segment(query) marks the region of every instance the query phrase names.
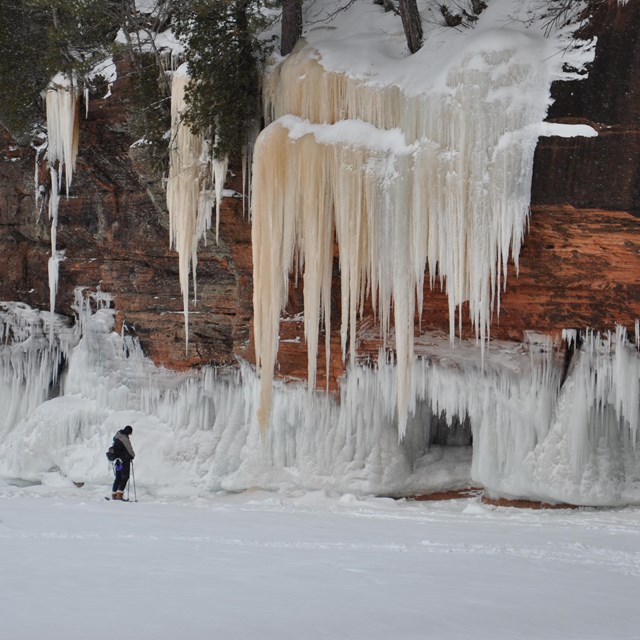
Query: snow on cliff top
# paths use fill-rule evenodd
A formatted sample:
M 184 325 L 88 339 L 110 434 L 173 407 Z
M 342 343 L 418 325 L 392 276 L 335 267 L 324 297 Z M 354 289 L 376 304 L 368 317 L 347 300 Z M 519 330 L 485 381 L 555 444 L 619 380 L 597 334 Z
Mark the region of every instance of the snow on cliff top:
M 545 63 L 558 78 L 562 73 L 563 64 L 578 69 L 591 60 L 594 43 L 571 40 L 578 25 L 577 18 L 584 6 L 582 0 L 575 2 L 572 11 L 574 22 L 550 34 L 548 4 L 537 0 L 490 0 L 474 24 L 467 21 L 458 27 L 446 27 L 439 6 L 448 3 L 453 13 L 459 13 L 461 4 L 418 0 L 424 33 L 424 46 L 414 55 L 409 55 L 400 17 L 371 2 L 355 2 L 346 10 L 335 13 L 342 4 L 332 0 L 321 0 L 306 8 L 304 37 L 310 46 L 320 53 L 322 66 L 328 70 L 347 73 L 373 84 L 400 85 L 407 94 L 420 93 L 443 82 L 448 69 L 464 60 L 466 65 L 483 65 L 482 60 L 475 53 L 515 49 L 524 61 Z

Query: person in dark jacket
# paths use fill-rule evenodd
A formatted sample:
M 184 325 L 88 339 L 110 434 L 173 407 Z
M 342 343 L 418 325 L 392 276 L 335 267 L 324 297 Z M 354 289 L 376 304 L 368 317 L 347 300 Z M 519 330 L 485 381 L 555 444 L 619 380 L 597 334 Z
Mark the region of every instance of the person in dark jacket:
M 131 461 L 135 458 L 135 454 L 129 438 L 133 430 L 131 426 L 127 425 L 116 433 L 113 439 L 113 447 L 116 455 L 115 464 L 115 477 L 112 490 L 112 500 L 124 500 L 124 491 L 130 476 L 131 466 Z

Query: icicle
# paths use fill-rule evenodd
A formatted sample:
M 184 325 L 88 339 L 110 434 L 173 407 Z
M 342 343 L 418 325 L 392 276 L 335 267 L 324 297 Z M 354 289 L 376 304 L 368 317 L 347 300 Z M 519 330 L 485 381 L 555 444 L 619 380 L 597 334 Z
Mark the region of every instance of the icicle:
M 291 168 L 287 160 L 284 141 L 277 143 L 272 138 L 287 139 L 287 130 L 277 126 L 266 129 L 257 140 L 255 154 L 260 155 L 264 146 L 272 147 L 271 162 L 257 164 L 253 173 L 253 189 L 264 194 L 261 207 L 270 214 L 254 216 L 252 227 L 252 249 L 254 272 L 253 304 L 254 308 L 254 340 L 256 351 L 256 366 L 262 377 L 258 414 L 258 420 L 263 431 L 268 424 L 271 407 L 273 371 L 277 350 L 279 320 L 288 287 L 288 269 L 293 260 L 296 218 L 285 216 L 284 201 L 269 185 L 288 183 Z M 291 198 L 294 193 L 290 192 L 286 195 Z
M 59 180 L 64 172 L 65 177 L 66 195 L 68 196 L 76 160 L 78 148 L 79 121 L 78 116 L 78 98 L 77 89 L 73 80 L 62 74 L 58 74 L 52 81 L 46 93 L 46 105 L 48 136 L 48 150 L 47 154 L 49 166 L 54 166 L 58 163 Z
M 215 195 L 216 223 L 216 244 L 219 240 L 220 208 L 222 199 L 228 166 L 228 159 L 226 156 L 223 161 L 212 159 L 212 171 Z
M 188 317 L 189 311 L 189 274 L 192 268 L 195 276 L 197 260 L 197 245 L 202 233 L 210 228 L 211 208 L 206 213 L 200 205 L 201 179 L 203 168 L 201 158 L 204 141 L 201 136 L 194 136 L 182 120 L 187 107 L 184 98 L 184 92 L 189 79 L 185 74 L 177 73 L 173 75 L 171 105 L 171 134 L 169 179 L 167 185 L 167 204 L 170 216 L 170 246 L 178 251 L 179 259 L 179 275 L 181 291 L 183 296 L 183 309 L 185 325 L 185 348 L 188 353 L 189 331 Z M 202 214 L 198 225 L 199 213 Z
M 189 312 L 189 274 L 191 271 L 195 298 L 198 244 L 210 228 L 214 199 L 216 210 L 216 243 L 218 239 L 219 217 L 228 163 L 227 159 L 219 161 L 212 159 L 209 147 L 202 136 L 195 136 L 182 121 L 188 107 L 185 101 L 185 89 L 190 80 L 183 67 L 173 74 L 171 104 L 171 142 L 169 152 L 170 167 L 167 188 L 167 204 L 170 216 L 170 246 L 178 251 L 180 285 L 183 298 L 183 311 L 185 323 L 185 349 L 188 354 L 189 334 L 188 320 Z
M 59 203 L 60 198 L 58 190 L 59 186 L 59 179 L 58 174 L 55 168 L 51 165 L 50 170 L 50 179 L 51 185 L 49 199 L 49 217 L 51 221 L 51 228 L 50 232 L 51 240 L 51 255 L 48 262 L 48 274 L 50 298 L 50 311 L 52 318 L 55 311 L 55 304 L 58 286 L 59 268 L 59 260 L 57 248 L 57 234 Z M 50 324 L 50 343 L 53 343 L 53 321 Z
M 57 234 L 59 199 L 59 193 L 63 171 L 65 178 L 66 195 L 68 197 L 78 150 L 79 121 L 78 114 L 78 93 L 73 81 L 63 74 L 59 74 L 52 81 L 46 93 L 46 105 L 48 140 L 47 160 L 50 168 L 51 188 L 49 203 L 49 216 L 51 220 L 51 255 L 48 262 L 48 269 L 50 300 L 50 311 L 53 318 L 58 285 L 60 254 L 57 249 Z M 50 342 L 53 342 L 53 333 L 50 333 Z

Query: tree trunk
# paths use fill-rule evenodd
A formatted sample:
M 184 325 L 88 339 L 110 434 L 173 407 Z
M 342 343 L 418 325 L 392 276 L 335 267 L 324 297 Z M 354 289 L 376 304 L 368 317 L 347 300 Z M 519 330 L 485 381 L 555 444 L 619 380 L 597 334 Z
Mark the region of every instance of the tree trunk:
M 302 33 L 302 0 L 283 0 L 282 15 L 281 43 L 280 50 L 281 55 L 286 55 L 291 52 Z
M 423 31 L 420 17 L 417 6 L 416 0 L 399 0 L 399 10 L 409 50 L 413 54 L 421 48 L 423 39 Z

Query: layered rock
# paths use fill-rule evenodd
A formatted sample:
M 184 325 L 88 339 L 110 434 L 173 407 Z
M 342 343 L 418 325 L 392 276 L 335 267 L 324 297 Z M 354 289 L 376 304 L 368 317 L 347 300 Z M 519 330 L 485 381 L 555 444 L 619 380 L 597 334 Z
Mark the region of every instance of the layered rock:
M 553 104 L 550 109 L 548 119 L 557 122 L 586 122 L 595 128 L 599 135 L 593 138 L 541 138 L 537 149 L 532 192 L 533 205 L 567 204 L 586 209 L 621 210 L 640 216 L 640 6 L 632 1 L 623 5 L 611 0 L 600 5 L 581 35 L 585 38 L 597 38 L 595 60 L 590 64 L 587 77 L 578 81 L 555 83 L 552 88 Z

